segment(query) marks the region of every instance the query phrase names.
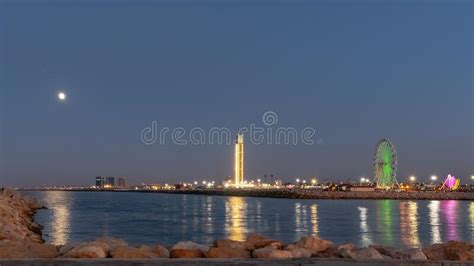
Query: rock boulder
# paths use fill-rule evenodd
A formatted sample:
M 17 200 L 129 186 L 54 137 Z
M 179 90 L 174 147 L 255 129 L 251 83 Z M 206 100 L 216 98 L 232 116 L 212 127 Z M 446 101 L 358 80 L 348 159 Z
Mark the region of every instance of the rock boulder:
M 36 243 L 34 242 L 12 241 L 0 241 L 0 258 L 41 258 L 48 259 L 58 257 L 59 253 L 57 249 L 54 245 Z
M 226 239 L 221 239 L 223 240 L 218 240 L 214 241 L 214 247 L 219 247 L 219 248 L 223 247 L 237 249 L 248 250 L 252 250 L 254 249 L 253 245 L 246 242 L 232 240 Z
M 311 250 L 312 254 L 317 254 L 318 252 L 322 252 L 328 249 L 334 244 L 330 241 L 322 239 L 315 237 L 310 237 L 304 236 L 300 238 L 300 240 L 295 243 L 297 246 Z
M 271 247 L 275 249 L 280 249 L 283 247 L 283 243 L 280 241 L 272 239 L 266 237 L 253 234 L 250 234 L 247 238 L 244 244 L 248 246 L 246 247 L 250 247 L 253 249 L 258 249 L 266 247 Z
M 193 250 L 181 249 L 171 249 L 170 253 L 170 257 L 173 258 L 200 258 L 204 257 L 204 253 L 201 250 L 197 249 Z
M 368 248 L 364 248 L 356 250 L 354 255 L 353 257 L 354 259 L 369 260 L 375 259 L 376 260 L 383 260 L 384 258 L 375 248 L 371 247 L 366 247 Z
M 207 253 L 206 252 L 206 257 L 209 258 L 250 258 L 250 252 L 244 249 L 237 248 L 223 247 L 211 247 Z
M 293 258 L 293 253 L 291 252 L 292 251 L 275 249 L 270 247 L 263 247 L 265 248 L 255 249 L 252 254 L 254 258 L 275 259 L 289 259 Z

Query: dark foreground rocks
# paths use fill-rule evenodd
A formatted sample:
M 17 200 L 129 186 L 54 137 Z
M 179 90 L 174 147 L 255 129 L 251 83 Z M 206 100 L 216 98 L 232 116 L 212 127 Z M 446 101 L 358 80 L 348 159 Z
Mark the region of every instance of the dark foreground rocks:
M 57 246 L 32 242 L 12 241 L 0 240 L 0 259 L 11 258 L 69 259 L 160 259 L 169 258 L 171 262 L 174 259 L 229 259 L 248 260 L 253 258 L 258 259 L 281 260 L 310 259 L 335 259 L 355 261 L 416 261 L 420 262 L 439 261 L 453 261 L 474 263 L 474 244 L 456 241 L 428 246 L 422 249 L 403 249 L 379 246 L 359 247 L 349 243 L 335 246 L 329 241 L 310 236 L 305 236 L 293 243 L 286 244 L 277 240 L 256 235 L 249 235 L 246 241 L 237 241 L 226 239 L 216 240 L 211 247 L 190 241 L 181 241 L 170 247 L 159 245 L 150 245 L 132 246 L 120 239 L 109 237 L 102 237 L 90 242 Z

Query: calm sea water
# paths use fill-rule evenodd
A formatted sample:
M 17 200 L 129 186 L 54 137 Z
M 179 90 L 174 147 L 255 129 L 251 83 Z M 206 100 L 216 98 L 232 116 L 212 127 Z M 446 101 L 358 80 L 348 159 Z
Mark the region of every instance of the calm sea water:
M 96 237 L 105 235 L 122 238 L 133 244 L 149 243 L 172 244 L 181 240 L 190 240 L 209 245 L 216 239 L 228 238 L 236 240 L 244 240 L 249 233 L 256 233 L 289 242 L 297 239 L 302 235 L 312 235 L 331 240 L 336 243 L 351 242 L 363 246 L 374 244 L 415 247 L 450 240 L 474 241 L 474 202 L 464 201 L 413 201 L 379 200 L 368 201 L 360 200 L 304 200 L 232 197 L 146 193 L 139 193 L 34 191 L 22 192 L 45 203 L 50 208 L 37 213 L 36 220 L 44 226 L 43 234 L 47 242 L 58 244 L 92 240 Z

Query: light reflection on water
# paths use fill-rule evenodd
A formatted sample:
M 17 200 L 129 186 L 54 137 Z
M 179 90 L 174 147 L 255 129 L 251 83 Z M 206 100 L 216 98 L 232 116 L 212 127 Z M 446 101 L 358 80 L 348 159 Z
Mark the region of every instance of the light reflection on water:
M 245 240 L 246 234 L 246 228 L 248 227 L 246 223 L 247 211 L 247 206 L 244 198 L 240 197 L 230 197 L 226 202 L 226 230 L 229 235 L 229 239 L 239 241 Z
M 431 236 L 431 244 L 439 243 L 441 242 L 440 223 L 439 214 L 440 206 L 440 202 L 436 200 L 432 200 L 429 204 L 428 203 L 430 228 L 431 228 L 430 232 Z
M 311 235 L 315 237 L 318 237 L 319 233 L 318 218 L 318 205 L 316 204 L 312 204 L 310 208 L 311 208 L 311 219 L 312 229 L 312 233 Z
M 382 244 L 388 246 L 394 246 L 393 231 L 393 221 L 394 217 L 393 206 L 394 201 L 388 200 L 381 200 L 377 202 L 377 221 L 378 221 L 377 225 L 378 231 L 382 233 Z
M 458 220 L 457 222 L 458 216 L 457 214 L 459 206 L 459 201 L 451 200 L 447 200 L 449 201 L 443 201 L 441 204 L 441 210 L 443 213 L 443 217 L 447 225 L 447 229 L 445 239 L 450 240 L 455 240 L 459 238 L 458 233 Z
M 360 213 L 359 220 L 360 218 L 360 232 L 361 240 L 360 242 L 362 246 L 368 246 L 372 244 L 373 244 L 373 242 L 370 235 L 370 230 L 367 221 L 367 214 L 368 208 L 362 207 L 358 207 L 358 209 Z
M 47 193 L 45 198 L 45 202 L 52 214 L 51 222 L 47 224 L 49 226 L 46 230 L 51 231 L 51 242 L 55 244 L 64 244 L 69 241 L 70 227 L 70 207 L 69 203 L 71 194 L 64 192 L 60 191 L 56 193 Z
M 407 246 L 419 246 L 420 243 L 418 233 L 418 203 L 415 201 L 401 201 L 400 204 L 400 222 L 401 234 L 403 243 Z
M 337 243 L 349 242 L 364 246 L 375 244 L 415 247 L 455 239 L 470 241 L 474 240 L 474 202 L 460 201 L 406 201 L 384 200 L 373 201 L 353 200 L 302 200 L 184 195 L 140 193 L 44 192 L 23 192 L 43 201 L 50 209 L 38 212 L 37 221 L 45 226 L 44 230 L 45 238 L 49 243 L 62 244 L 69 242 L 88 241 L 98 236 L 107 235 L 123 238 L 132 244 L 152 243 L 172 244 L 181 240 L 189 240 L 209 244 L 215 239 L 229 238 L 235 240 L 244 240 L 249 233 L 256 233 L 290 242 L 302 235 L 311 235 L 332 240 Z
M 471 229 L 472 240 L 470 241 L 474 242 L 474 202 L 471 202 L 470 205 L 469 209 L 471 225 L 472 231 Z

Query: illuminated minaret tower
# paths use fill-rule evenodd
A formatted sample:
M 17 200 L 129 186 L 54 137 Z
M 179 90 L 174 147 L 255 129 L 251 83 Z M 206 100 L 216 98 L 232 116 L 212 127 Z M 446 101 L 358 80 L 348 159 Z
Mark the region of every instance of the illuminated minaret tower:
M 235 185 L 238 186 L 244 183 L 244 149 L 243 134 L 238 134 L 236 138 L 235 147 Z

